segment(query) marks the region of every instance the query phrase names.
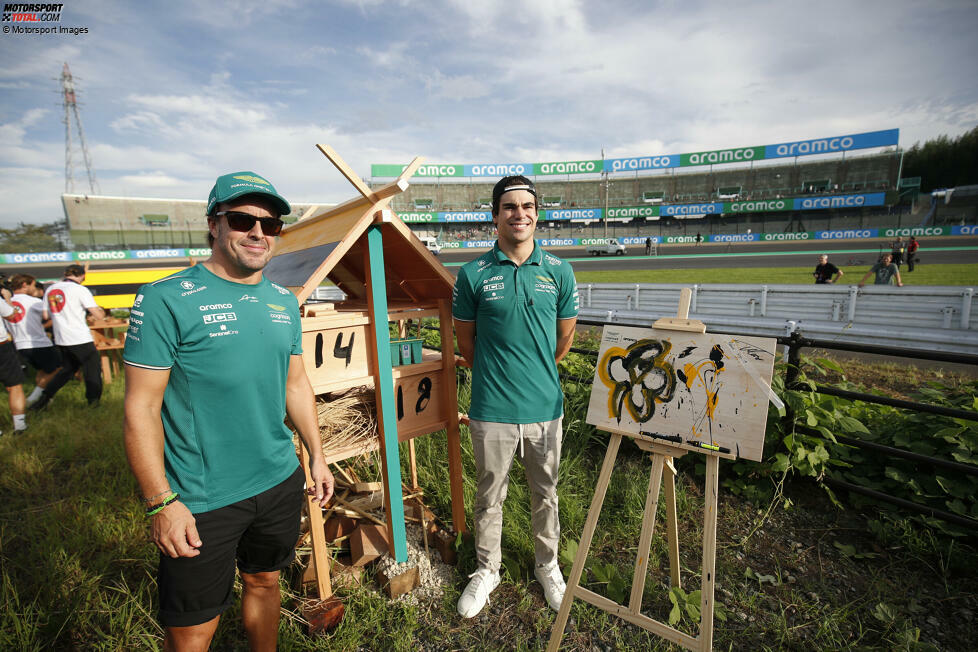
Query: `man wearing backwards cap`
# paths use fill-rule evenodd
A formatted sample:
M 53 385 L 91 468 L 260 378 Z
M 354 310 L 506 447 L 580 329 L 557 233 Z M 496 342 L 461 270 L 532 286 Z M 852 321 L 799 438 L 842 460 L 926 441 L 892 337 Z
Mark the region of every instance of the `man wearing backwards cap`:
M 222 613 L 230 604 L 236 565 L 243 583 L 242 617 L 252 650 L 275 648 L 280 610 L 279 571 L 290 564 L 298 536 L 304 479 L 284 417 L 290 417 L 310 455 L 313 486 L 306 490 L 323 506 L 333 493 L 333 479 L 323 455 L 312 389 L 303 368 L 298 304 L 292 293 L 262 277 L 289 205 L 268 181 L 251 171 L 219 176 L 211 192 L 206 210 L 212 255 L 207 261 L 140 288 L 134 302 L 125 346 L 126 384 L 124 437 L 128 459 L 141 490 L 154 542 L 161 552 L 158 576 L 161 623 L 166 627 L 165 649 L 207 649 Z
M 520 456 L 531 491 L 531 509 L 535 546 L 536 576 L 552 609 L 559 609 L 566 586 L 557 562 L 559 531 L 556 485 L 562 437 L 563 396 L 557 373 L 557 364 L 571 348 L 578 311 L 578 294 L 571 265 L 542 250 L 534 241 L 538 204 L 534 183 L 521 175 L 502 178 L 493 188 L 492 213 L 498 234 L 493 250 L 460 268 L 454 289 L 453 314 L 459 349 L 473 370 L 470 425 L 477 476 L 477 488 L 474 517 L 478 567 L 460 598 L 456 609 L 465 619 L 477 616 L 500 581 L 502 506 L 507 493 L 508 475 L 515 454 Z

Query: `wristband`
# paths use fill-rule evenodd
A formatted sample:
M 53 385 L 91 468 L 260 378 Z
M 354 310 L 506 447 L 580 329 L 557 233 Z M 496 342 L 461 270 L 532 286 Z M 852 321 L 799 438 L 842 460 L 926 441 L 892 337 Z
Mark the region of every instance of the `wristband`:
M 168 489 L 149 497 L 143 497 L 142 501 L 148 504 L 150 504 L 156 499 L 161 497 L 166 496 L 171 493 L 172 490 L 169 487 Z
M 160 503 L 156 505 L 148 507 L 146 511 L 146 517 L 152 516 L 160 512 L 170 504 L 174 502 L 179 498 L 179 494 L 174 492 Z

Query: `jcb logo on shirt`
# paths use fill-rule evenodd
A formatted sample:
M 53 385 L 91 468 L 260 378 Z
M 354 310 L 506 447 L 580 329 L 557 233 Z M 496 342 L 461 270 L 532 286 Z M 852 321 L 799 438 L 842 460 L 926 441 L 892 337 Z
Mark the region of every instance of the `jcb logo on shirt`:
M 236 321 L 236 313 L 232 312 L 227 312 L 223 313 L 214 313 L 203 315 L 203 320 L 205 324 L 209 324 L 225 322 Z

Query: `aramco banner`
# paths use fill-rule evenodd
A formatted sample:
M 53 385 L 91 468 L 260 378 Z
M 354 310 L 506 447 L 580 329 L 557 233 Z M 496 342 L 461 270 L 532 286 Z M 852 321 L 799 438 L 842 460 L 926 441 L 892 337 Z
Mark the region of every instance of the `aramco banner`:
M 438 178 L 445 177 L 500 177 L 514 175 L 528 176 L 594 174 L 605 172 L 614 173 L 733 163 L 743 163 L 759 160 L 826 154 L 841 153 L 852 150 L 879 148 L 898 145 L 899 129 L 886 130 L 767 145 L 751 146 L 681 154 L 640 156 L 635 157 L 539 163 L 471 164 L 434 164 L 422 165 L 415 174 L 416 177 Z M 386 164 L 371 164 L 371 177 L 397 177 L 407 165 Z
M 885 192 L 835 195 L 823 195 L 765 200 L 677 204 L 648 205 L 610 208 L 608 212 L 608 220 L 623 221 L 639 218 L 654 220 L 664 217 L 672 217 L 680 219 L 701 218 L 711 215 L 855 208 L 885 205 Z M 398 211 L 397 215 L 406 223 L 449 223 L 492 222 L 491 211 L 466 211 L 458 212 L 436 211 L 418 212 Z M 604 209 L 598 208 L 547 209 L 539 212 L 539 221 L 589 221 L 604 219 Z
M 816 240 L 854 240 L 872 238 L 955 236 L 978 236 L 978 225 L 955 225 L 950 226 L 867 228 L 860 228 L 799 232 L 757 232 L 730 234 L 709 234 L 702 236 L 704 241 L 725 243 L 742 242 L 774 242 Z M 204 258 L 210 254 L 210 250 L 205 248 L 180 248 L 176 249 L 56 252 L 14 253 L 0 254 L 0 264 L 10 265 L 17 264 L 27 265 L 31 264 L 81 261 L 168 258 Z M 619 236 L 615 237 L 621 245 L 644 245 L 647 237 L 657 244 L 696 243 L 696 235 L 673 235 L 667 236 L 651 235 Z M 606 242 L 605 238 L 557 237 L 536 240 L 543 247 L 561 247 L 584 246 Z M 439 243 L 443 250 L 475 248 L 492 248 L 495 239 L 479 240 L 447 240 Z

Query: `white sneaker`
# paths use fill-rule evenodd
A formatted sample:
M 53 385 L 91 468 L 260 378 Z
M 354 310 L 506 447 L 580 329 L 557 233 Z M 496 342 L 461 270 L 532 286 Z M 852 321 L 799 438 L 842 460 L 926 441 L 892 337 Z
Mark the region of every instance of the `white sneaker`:
M 480 568 L 468 577 L 472 578 L 464 590 L 457 604 L 457 612 L 464 618 L 471 618 L 479 614 L 489 600 L 489 594 L 500 584 L 500 576 L 498 571 L 494 572 L 484 568 Z
M 535 576 L 542 586 L 546 601 L 553 610 L 559 611 L 566 589 L 566 585 L 562 574 L 556 561 L 551 564 L 546 566 L 536 566 L 535 571 Z

